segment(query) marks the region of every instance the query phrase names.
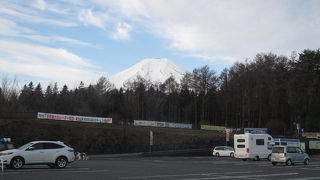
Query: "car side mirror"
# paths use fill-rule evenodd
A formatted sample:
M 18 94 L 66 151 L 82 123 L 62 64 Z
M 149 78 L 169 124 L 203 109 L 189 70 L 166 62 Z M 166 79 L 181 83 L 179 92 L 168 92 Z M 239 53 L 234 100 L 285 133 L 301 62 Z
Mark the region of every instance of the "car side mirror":
M 32 151 L 36 149 L 34 147 L 30 147 L 25 150 L 27 151 Z

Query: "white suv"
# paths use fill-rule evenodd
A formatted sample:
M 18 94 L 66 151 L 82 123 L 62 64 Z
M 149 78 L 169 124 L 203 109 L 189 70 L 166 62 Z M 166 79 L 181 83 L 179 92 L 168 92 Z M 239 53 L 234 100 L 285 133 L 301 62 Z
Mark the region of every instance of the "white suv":
M 216 146 L 213 151 L 212 155 L 215 156 L 219 157 L 220 156 L 227 156 L 234 157 L 234 149 L 232 147 L 228 146 Z
M 74 149 L 66 145 L 62 142 L 58 141 L 36 141 L 28 143 L 22 146 L 17 149 L 8 150 L 0 152 L 0 157 L 3 161 L 5 166 L 10 168 L 19 169 L 23 167 L 23 165 L 39 165 L 43 164 L 47 165 L 51 168 L 66 168 L 67 164 L 73 162 L 75 159 Z

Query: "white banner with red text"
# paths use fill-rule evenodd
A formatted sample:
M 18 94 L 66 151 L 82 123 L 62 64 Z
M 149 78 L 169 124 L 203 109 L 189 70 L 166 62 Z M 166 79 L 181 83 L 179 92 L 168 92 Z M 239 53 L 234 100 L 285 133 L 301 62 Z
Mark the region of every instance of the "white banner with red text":
M 84 116 L 68 115 L 62 114 L 58 114 L 46 113 L 38 112 L 37 118 L 40 119 L 58 120 L 71 121 L 82 122 L 99 123 L 106 123 L 111 124 L 112 122 L 112 118 L 93 117 Z

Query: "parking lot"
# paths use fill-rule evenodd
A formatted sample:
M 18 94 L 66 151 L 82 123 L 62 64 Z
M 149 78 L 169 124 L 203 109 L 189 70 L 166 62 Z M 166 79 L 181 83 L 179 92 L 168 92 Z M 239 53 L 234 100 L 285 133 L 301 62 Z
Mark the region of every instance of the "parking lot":
M 54 179 L 121 179 L 125 180 L 144 179 L 171 179 L 192 180 L 198 179 L 202 180 L 217 179 L 278 179 L 305 180 L 320 179 L 320 158 L 313 158 L 309 165 L 297 164 L 294 166 L 288 166 L 282 165 L 272 166 L 270 162 L 265 160 L 257 161 L 240 161 L 242 160 L 226 157 L 116 157 L 112 158 L 108 157 L 89 159 L 88 161 L 77 161 L 71 164 L 65 169 L 51 169 L 46 166 L 26 166 L 20 170 L 5 169 L 3 173 L 0 172 L 0 179 L 26 179 L 28 180 L 43 179 L 47 180 Z

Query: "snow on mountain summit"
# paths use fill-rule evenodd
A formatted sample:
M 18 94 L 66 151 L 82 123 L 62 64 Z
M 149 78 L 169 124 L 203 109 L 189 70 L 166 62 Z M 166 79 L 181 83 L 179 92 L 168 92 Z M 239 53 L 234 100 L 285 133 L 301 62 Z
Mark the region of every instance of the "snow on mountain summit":
M 145 59 L 138 63 L 121 72 L 118 73 L 110 77 L 110 80 L 115 86 L 117 88 L 123 87 L 123 84 L 129 81 L 132 81 L 136 79 L 138 75 L 142 77 L 147 80 L 149 80 L 154 83 L 156 82 L 160 82 L 162 83 L 166 80 L 171 76 L 173 76 L 177 82 L 180 82 L 183 76 L 186 72 L 187 71 L 175 64 L 171 61 L 167 59 L 163 58 L 148 58 L 150 59 Z

